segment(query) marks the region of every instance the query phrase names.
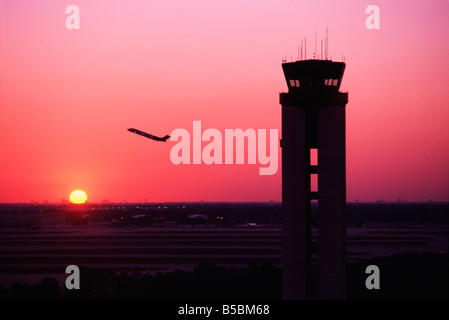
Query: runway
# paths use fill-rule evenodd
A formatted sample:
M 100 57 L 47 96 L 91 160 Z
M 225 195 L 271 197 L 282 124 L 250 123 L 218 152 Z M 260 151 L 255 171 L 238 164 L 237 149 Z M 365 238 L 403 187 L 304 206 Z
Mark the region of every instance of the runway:
M 159 228 L 152 227 L 130 228 L 48 226 L 37 230 L 28 230 L 24 228 L 0 228 L 0 286 L 8 285 L 14 281 L 33 283 L 39 282 L 44 276 L 62 279 L 66 277 L 65 268 L 69 265 L 104 268 L 117 272 L 166 272 L 178 269 L 190 270 L 202 262 L 226 266 L 246 266 L 251 263 L 257 264 L 268 263 L 279 266 L 282 262 L 282 233 L 280 228 Z M 375 257 L 407 252 L 435 252 L 448 251 L 448 238 L 447 229 L 420 229 L 368 228 L 348 228 L 347 237 L 347 256 L 348 262 Z M 316 245 L 316 230 L 312 238 L 312 246 Z

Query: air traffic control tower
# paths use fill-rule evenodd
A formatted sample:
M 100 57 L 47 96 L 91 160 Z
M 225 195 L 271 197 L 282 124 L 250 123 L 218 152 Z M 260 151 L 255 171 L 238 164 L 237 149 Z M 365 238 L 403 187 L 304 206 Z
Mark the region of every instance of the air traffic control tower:
M 283 299 L 344 299 L 346 295 L 346 279 L 345 275 L 346 255 L 346 179 L 345 156 L 345 107 L 348 101 L 348 94 L 339 91 L 346 63 L 327 60 L 304 60 L 281 64 L 287 82 L 288 92 L 279 94 L 282 107 L 282 195 L 283 217 Z M 311 219 L 311 202 L 317 202 L 318 210 L 317 246 L 312 241 Z M 318 283 L 309 280 L 316 279 L 317 274 Z

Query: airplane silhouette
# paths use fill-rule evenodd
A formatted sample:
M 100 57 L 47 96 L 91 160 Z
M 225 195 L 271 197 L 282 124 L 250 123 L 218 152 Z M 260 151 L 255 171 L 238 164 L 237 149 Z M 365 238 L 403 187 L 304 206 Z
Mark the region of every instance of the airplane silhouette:
M 153 140 L 166 142 L 169 137 L 170 139 L 170 136 L 168 135 L 163 136 L 165 137 L 158 137 L 144 132 L 133 128 L 126 129 L 131 132 L 145 137 Z

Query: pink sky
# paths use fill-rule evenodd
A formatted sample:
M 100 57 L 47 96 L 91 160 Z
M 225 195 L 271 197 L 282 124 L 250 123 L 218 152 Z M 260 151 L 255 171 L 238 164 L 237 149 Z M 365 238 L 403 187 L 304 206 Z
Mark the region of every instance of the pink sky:
M 177 128 L 184 128 L 192 132 L 192 121 L 201 120 L 203 128 L 229 129 L 281 129 L 281 109 L 278 92 L 287 90 L 281 67 L 283 57 L 296 60 L 300 40 L 307 36 L 308 59 L 313 56 L 315 31 L 323 38 L 328 25 L 330 41 L 330 56 L 339 62 L 345 54 L 347 66 L 341 89 L 350 93 L 347 111 L 347 200 L 371 201 L 380 200 L 395 201 L 399 198 L 406 201 L 449 201 L 449 43 L 447 39 L 449 2 L 440 0 L 422 1 L 147 1 L 31 1 L 1 1 L 0 8 L 0 202 L 62 201 L 75 189 L 85 189 L 91 203 L 107 199 L 111 201 L 281 201 L 281 168 L 272 176 L 259 176 L 259 165 L 173 165 L 170 160 L 170 150 L 175 142 L 161 143 L 141 138 L 125 130 L 131 127 L 162 136 Z M 367 30 L 365 8 L 372 3 L 380 8 L 380 30 Z M 80 30 L 68 30 L 65 25 L 67 5 L 76 4 L 80 10 Z

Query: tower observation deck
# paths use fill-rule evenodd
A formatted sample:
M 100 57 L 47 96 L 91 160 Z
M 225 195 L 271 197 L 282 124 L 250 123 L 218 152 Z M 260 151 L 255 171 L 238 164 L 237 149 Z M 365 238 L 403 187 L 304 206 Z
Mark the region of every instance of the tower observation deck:
M 303 60 L 289 63 L 283 63 L 282 66 L 287 84 L 288 88 L 288 93 L 280 93 L 280 102 L 282 105 L 290 103 L 299 103 L 311 106 L 316 106 L 327 102 L 348 103 L 348 94 L 339 92 L 345 67 L 345 63 L 341 62 L 334 62 L 330 60 Z

